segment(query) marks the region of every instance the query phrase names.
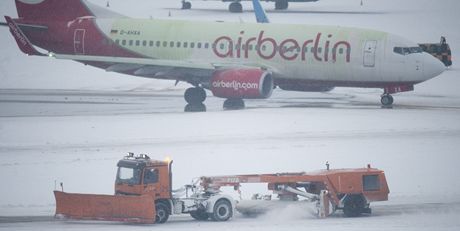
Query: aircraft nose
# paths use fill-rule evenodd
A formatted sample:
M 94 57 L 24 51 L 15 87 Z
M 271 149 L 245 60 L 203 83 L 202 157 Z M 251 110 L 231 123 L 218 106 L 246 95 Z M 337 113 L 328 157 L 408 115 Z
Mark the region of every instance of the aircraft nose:
M 439 75 L 446 70 L 446 68 L 444 64 L 438 59 L 427 53 L 425 53 L 424 56 L 424 76 L 426 80 L 430 79 Z

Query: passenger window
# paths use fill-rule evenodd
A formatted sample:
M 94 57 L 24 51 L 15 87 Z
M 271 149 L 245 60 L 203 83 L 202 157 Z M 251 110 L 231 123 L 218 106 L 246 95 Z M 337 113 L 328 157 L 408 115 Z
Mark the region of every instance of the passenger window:
M 144 184 L 150 184 L 157 183 L 159 179 L 158 174 L 159 176 L 158 171 L 157 169 L 145 169 L 144 174 Z
M 174 47 L 174 42 L 171 41 L 170 43 L 170 47 Z
M 149 44 L 150 47 L 153 47 L 154 46 L 154 42 L 152 41 L 150 41 Z
M 136 40 L 136 46 L 140 46 L 140 41 L 138 40 Z
M 190 43 L 190 48 L 194 48 L 195 47 L 195 43 L 191 42 L 193 43 Z
M 183 47 L 186 48 L 188 47 L 188 43 L 186 42 L 184 42 Z
M 118 39 L 114 42 L 119 45 L 120 41 L 120 39 L 119 41 Z
M 209 48 L 209 43 L 205 43 L 204 48 L 207 49 Z
M 147 41 L 145 40 L 144 39 L 143 44 L 144 47 L 147 46 Z
M 181 46 L 181 42 L 177 42 L 176 45 L 176 47 L 180 48 Z
M 132 46 L 133 44 L 133 40 L 129 40 L 129 46 Z
M 160 47 L 161 43 L 162 42 L 158 41 L 156 43 L 156 47 Z
M 167 47 L 167 44 L 169 44 L 165 41 L 163 41 L 163 47 Z
M 122 40 L 122 45 L 125 46 L 126 44 L 126 40 Z
M 197 48 L 199 48 L 199 50 L 202 46 L 203 45 L 199 42 L 198 44 L 197 42 Z

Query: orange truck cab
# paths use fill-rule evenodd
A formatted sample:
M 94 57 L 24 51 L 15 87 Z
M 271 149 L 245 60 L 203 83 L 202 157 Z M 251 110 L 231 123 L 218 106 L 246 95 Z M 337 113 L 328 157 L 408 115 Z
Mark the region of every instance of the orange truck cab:
M 170 170 L 173 162 L 151 160 L 144 156 L 136 158 L 132 157 L 126 157 L 118 162 L 118 169 L 115 184 L 115 194 L 118 195 L 146 195 L 145 194 L 154 196 L 157 200 L 166 199 L 172 199 L 172 179 L 170 175 L 171 174 Z

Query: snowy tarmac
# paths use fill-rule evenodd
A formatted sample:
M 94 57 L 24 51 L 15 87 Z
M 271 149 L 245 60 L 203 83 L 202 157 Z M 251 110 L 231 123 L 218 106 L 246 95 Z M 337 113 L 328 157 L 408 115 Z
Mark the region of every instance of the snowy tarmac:
M 397 99 L 405 103 L 390 109 L 382 109 L 376 100 L 378 94 L 364 91 L 354 93 L 348 89 L 339 89 L 330 93 L 309 94 L 275 91 L 275 97 L 266 101 L 247 101 L 248 109 L 237 111 L 222 111 L 222 99 L 209 97 L 207 101 L 208 113 L 184 113 L 182 91 L 146 92 L 55 90 L 0 90 L 0 115 L 0 173 L 8 186 L 0 188 L 0 229 L 34 230 L 38 227 L 48 230 L 67 228 L 75 230 L 94 229 L 100 230 L 149 229 L 153 227 L 101 222 L 53 221 L 54 199 L 52 193 L 56 183 L 64 182 L 65 191 L 74 192 L 112 194 L 116 161 L 129 151 L 148 153 L 154 158 L 161 159 L 167 156 L 173 157 L 174 187 L 179 187 L 202 175 L 239 174 L 296 171 L 309 171 L 323 168 L 327 160 L 335 167 L 362 167 L 369 163 L 386 171 L 391 193 L 389 201 L 372 204 L 373 215 L 354 219 L 343 218 L 340 212 L 328 219 L 318 220 L 305 211 L 300 209 L 273 212 L 258 218 L 245 218 L 238 215 L 225 225 L 211 222 L 197 222 L 186 216 L 172 217 L 170 222 L 161 226 L 162 230 L 199 228 L 204 229 L 269 230 L 310 228 L 317 229 L 339 228 L 343 230 L 369 229 L 374 230 L 431 230 L 435 226 L 439 230 L 450 230 L 460 227 L 457 217 L 460 213 L 460 184 L 457 166 L 460 160 L 458 145 L 460 138 L 460 100 L 450 97 L 435 97 L 435 104 L 421 103 L 426 96 L 402 95 Z M 248 200 L 254 192 L 268 193 L 264 186 L 243 186 L 243 198 Z

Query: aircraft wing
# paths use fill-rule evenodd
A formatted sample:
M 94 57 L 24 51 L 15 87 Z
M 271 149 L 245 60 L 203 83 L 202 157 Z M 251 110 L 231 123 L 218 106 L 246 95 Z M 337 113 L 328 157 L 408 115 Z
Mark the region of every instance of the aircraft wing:
M 49 56 L 58 59 L 65 59 L 79 61 L 84 63 L 89 62 L 98 62 L 108 64 L 106 71 L 110 71 L 126 73 L 127 72 L 143 77 L 168 79 L 172 79 L 195 83 L 199 83 L 208 82 L 210 78 L 215 71 L 220 69 L 247 68 L 258 68 L 268 70 L 274 73 L 278 72 L 273 68 L 267 66 L 254 63 L 240 63 L 228 62 L 216 63 L 197 60 L 171 60 L 144 58 L 115 57 L 101 56 L 74 55 L 60 54 L 55 54 L 51 53 Z

